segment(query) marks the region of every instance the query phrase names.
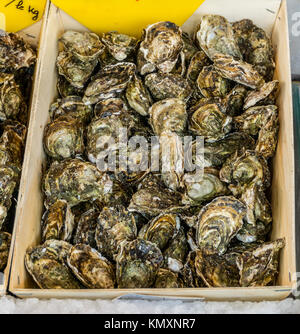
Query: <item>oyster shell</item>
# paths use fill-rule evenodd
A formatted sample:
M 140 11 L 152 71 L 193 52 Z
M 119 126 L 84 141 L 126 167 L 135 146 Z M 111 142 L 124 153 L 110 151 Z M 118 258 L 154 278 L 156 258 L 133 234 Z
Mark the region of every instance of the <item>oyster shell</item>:
M 63 199 L 67 201 L 71 207 L 83 202 L 91 200 L 92 201 L 98 198 L 103 198 L 107 193 L 111 191 L 112 183 L 108 176 L 97 169 L 93 164 L 77 159 L 68 159 L 61 162 L 55 162 L 51 165 L 44 178 L 44 190 L 46 197 L 46 207 L 52 203 L 59 199 Z
M 69 204 L 64 200 L 59 200 L 49 207 L 49 208 L 44 214 L 42 218 L 42 222 L 41 226 L 42 232 L 42 238 L 43 242 L 53 239 L 57 240 L 61 240 L 65 241 L 70 242 L 72 235 L 74 227 L 74 217 L 71 210 Z
M 107 98 L 114 97 L 118 94 L 123 92 L 126 89 L 134 74 L 136 69 L 136 67 L 134 63 L 121 62 L 114 65 L 109 65 L 103 68 L 92 78 L 92 82 L 87 87 L 83 101 L 86 104 L 95 104 L 101 100 Z
M 275 65 L 274 60 L 274 52 L 271 41 L 264 30 L 254 25 L 252 21 L 247 19 L 246 19 L 236 22 L 232 25 L 239 47 L 243 54 L 245 61 L 253 65 L 260 74 L 268 81 L 273 79 Z
M 18 85 L 16 83 L 13 74 L 8 74 L 0 73 L 0 121 L 4 121 L 8 119 L 14 119 L 12 120 L 22 119 L 26 120 L 27 107 L 25 103 L 24 99 Z
M 206 98 L 215 97 L 220 97 L 224 98 L 230 91 L 231 87 L 231 83 L 226 79 L 222 77 L 214 67 L 215 66 L 212 65 L 208 66 L 204 66 L 202 70 L 199 74 L 197 80 L 197 84 L 199 89 L 203 96 L 208 97 Z
M 79 283 L 72 274 L 66 263 L 67 259 L 67 255 L 72 246 L 64 241 L 50 240 L 43 245 L 28 248 L 25 257 L 25 265 L 27 270 L 37 284 L 42 289 L 80 289 L 80 285 Z
M 240 60 L 235 60 L 232 56 L 220 54 L 216 54 L 214 57 L 214 65 L 217 70 L 223 77 L 236 82 L 240 84 L 244 85 L 253 89 L 257 89 L 265 84 L 263 77 L 258 73 L 252 65 Z
M 150 107 L 152 104 L 152 98 L 146 87 L 144 85 L 142 80 L 136 75 L 135 75 L 132 80 L 128 85 L 127 89 L 126 90 L 126 97 L 129 104 L 131 108 L 135 110 L 138 113 L 143 116 L 147 116 L 148 115 L 148 111 Z
M 83 62 L 91 61 L 96 60 L 99 55 L 104 51 L 105 46 L 101 42 L 99 36 L 93 33 L 83 32 L 78 32 L 70 30 L 65 32 L 62 36 L 59 41 L 63 44 L 65 49 L 73 55 L 79 60 Z
M 256 154 L 254 151 L 249 150 L 245 150 L 241 152 L 237 152 L 231 157 L 227 160 L 220 171 L 220 179 L 224 182 L 230 184 L 229 188 L 235 196 L 243 193 L 244 189 L 250 184 L 255 184 L 259 186 L 263 189 L 269 188 L 270 184 L 270 173 L 267 162 L 265 158 Z
M 76 58 L 73 54 L 63 51 L 61 51 L 57 58 L 57 66 L 59 75 L 65 76 L 65 79 L 71 83 L 71 85 L 79 89 L 82 89 L 90 78 L 95 69 L 97 64 L 97 60 L 88 61 L 82 61 Z
M 90 120 L 93 112 L 93 108 L 83 103 L 81 98 L 77 96 L 69 96 L 62 99 L 57 99 L 51 106 L 49 111 L 51 120 L 55 120 L 57 118 L 61 116 L 69 116 L 79 120 L 84 124 L 87 124 Z
M 71 85 L 71 84 L 64 76 L 58 75 L 57 85 L 57 89 L 59 94 L 61 98 L 66 98 L 70 96 L 78 96 L 82 97 L 84 94 L 85 89 L 83 88 L 77 88 Z
M 180 227 L 180 221 L 179 217 L 173 214 L 162 214 L 153 219 L 146 225 L 142 229 L 139 233 L 138 237 L 145 240 L 149 241 L 155 244 L 160 250 L 164 250 L 169 243 L 172 238 L 177 234 Z
M 178 274 L 173 272 L 170 270 L 161 268 L 158 272 L 156 278 L 154 285 L 154 288 L 158 288 L 162 289 L 169 288 L 183 288 L 183 283 L 181 279 L 179 278 Z
M 109 53 L 118 61 L 124 61 L 130 54 L 134 53 L 137 47 L 138 41 L 135 37 L 130 36 L 123 34 L 121 34 L 116 31 L 110 31 L 112 32 L 104 33 L 102 36 L 102 41 L 106 46 Z
M 138 212 L 144 215 L 147 215 L 152 217 L 160 214 L 163 212 L 178 212 L 182 207 L 178 204 L 180 199 L 180 195 L 164 187 L 161 180 L 151 174 L 149 174 L 141 183 L 136 193 L 132 197 L 128 210 L 132 212 Z
M 205 67 L 209 66 L 211 63 L 210 59 L 207 56 L 204 51 L 200 50 L 202 51 L 197 51 L 193 56 L 190 61 L 186 76 L 188 80 L 192 82 L 196 82 L 197 78 L 198 78 L 200 73 L 203 69 Z
M 83 129 L 81 122 L 74 118 L 70 116 L 60 116 L 51 122 L 47 124 L 44 130 L 44 135 L 43 140 L 45 152 L 51 157 L 58 160 L 63 159 L 69 158 L 73 158 L 77 155 L 83 154 L 84 150 Z
M 196 37 L 198 42 L 200 46 L 205 52 L 209 58 L 213 60 L 214 56 L 218 53 L 231 56 L 237 59 L 242 59 L 242 55 L 235 38 L 233 30 L 231 24 L 224 17 L 217 15 L 205 15 L 201 18 L 198 30 L 196 33 Z
M 1 73 L 4 69 L 5 71 L 14 72 L 25 67 L 29 67 L 35 64 L 36 60 L 36 53 L 28 43 L 24 41 L 24 39 L 15 33 L 6 33 L 1 30 L 0 41 L 0 65 Z
M 151 67 L 156 68 L 163 73 L 167 73 L 171 72 L 175 65 L 178 59 L 179 55 L 183 48 L 182 33 L 180 28 L 176 24 L 169 22 L 159 22 L 148 26 L 144 31 L 143 39 L 140 45 L 139 52 L 144 59 L 146 64 L 149 63 Z M 145 73 L 145 70 L 141 71 Z
M 245 110 L 258 105 L 274 105 L 279 91 L 279 81 L 275 80 L 275 81 L 268 82 L 263 85 L 258 91 L 250 91 L 247 96 L 245 100 L 244 108 Z
M 83 213 L 80 217 L 77 225 L 76 232 L 74 238 L 74 244 L 85 244 L 91 246 L 91 247 L 96 249 L 97 246 L 95 237 L 96 229 L 98 223 L 97 219 L 100 213 L 99 210 L 94 207 Z
M 185 103 L 180 99 L 176 98 L 172 98 L 157 102 L 149 109 L 150 123 L 155 134 L 159 136 L 166 132 L 174 132 L 180 135 L 185 131 L 188 116 L 186 110 Z
M 216 197 L 228 194 L 228 190 L 225 183 L 221 182 L 219 178 L 219 170 L 212 168 L 205 168 L 203 176 L 200 181 L 190 180 L 190 174 L 185 174 L 184 181 L 185 188 L 185 192 L 182 199 L 182 203 L 185 205 L 192 205 L 197 206 L 204 202 L 211 200 Z
M 186 262 L 182 270 L 182 274 L 183 278 L 184 286 L 188 288 L 199 288 L 204 286 L 204 284 L 202 280 L 197 274 L 195 264 L 196 255 L 196 251 L 191 251 L 188 255 Z
M 227 260 L 225 256 L 220 256 L 213 254 L 208 255 L 200 250 L 196 252 L 195 265 L 197 274 L 203 281 L 207 287 L 239 287 L 239 271 L 236 265 Z
M 196 235 L 197 243 L 202 252 L 209 255 L 214 254 L 222 255 L 225 253 L 230 242 L 236 235 L 243 226 L 243 219 L 246 214 L 246 207 L 242 202 L 231 196 L 218 197 L 201 209 L 198 218 L 198 226 Z
M 224 113 L 223 107 L 217 103 L 212 103 L 201 106 L 197 109 L 193 113 L 190 119 L 189 129 L 196 135 L 203 136 L 206 140 L 213 141 L 219 140 L 225 137 L 225 135 L 231 131 L 232 118 Z
M 110 289 L 114 288 L 115 282 L 115 277 L 114 268 L 112 264 L 104 257 L 94 249 L 87 245 L 81 244 L 77 244 L 71 248 L 68 257 L 68 265 L 71 269 L 75 276 L 82 282 L 85 287 L 92 289 Z
M 245 99 L 247 94 L 247 90 L 244 86 L 240 85 L 236 85 L 230 92 L 223 100 L 223 104 L 225 105 L 226 113 L 230 116 L 234 116 L 238 115 L 242 111 Z
M 116 273 L 118 286 L 120 288 L 150 288 L 155 282 L 157 273 L 163 261 L 163 257 L 159 248 L 152 243 L 141 239 L 122 243 L 119 253 L 116 259 L 117 265 Z
M 115 259 L 118 252 L 120 246 L 123 241 L 130 241 L 135 239 L 137 235 L 137 230 L 135 220 L 133 214 L 127 211 L 124 206 L 119 205 L 114 206 L 116 207 L 104 207 L 100 214 L 98 218 L 98 222 L 95 235 L 97 247 L 102 254 L 110 259 Z
M 184 100 L 182 101 L 187 101 L 191 95 L 193 91 L 188 81 L 180 75 L 176 74 L 168 73 L 166 74 L 158 72 L 159 73 L 152 73 L 147 75 L 145 79 L 145 85 L 149 90 L 153 97 L 156 101 L 172 98 L 176 98 Z
M 4 232 L 0 232 L 0 271 L 3 271 L 7 265 L 8 257 L 9 257 L 9 253 L 11 242 L 11 234 Z
M 244 252 L 237 263 L 240 273 L 240 285 L 244 287 L 253 286 L 266 286 L 270 284 L 274 284 L 278 271 L 279 252 L 285 245 L 285 239 L 279 239 L 272 242 L 268 242 L 263 244 L 259 246 L 253 251 L 248 251 Z

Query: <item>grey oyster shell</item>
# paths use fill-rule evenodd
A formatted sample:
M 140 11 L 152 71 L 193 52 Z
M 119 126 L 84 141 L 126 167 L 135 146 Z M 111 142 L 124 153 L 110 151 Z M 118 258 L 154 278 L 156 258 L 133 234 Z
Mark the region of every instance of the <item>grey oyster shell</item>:
M 137 235 L 137 230 L 134 215 L 126 210 L 124 206 L 118 205 L 114 207 L 104 207 L 100 214 L 98 218 L 98 222 L 95 235 L 97 247 L 100 252 L 104 255 L 110 259 L 114 259 L 118 253 L 119 248 L 122 242 L 127 241 L 131 241 L 135 239 Z
M 72 235 L 74 227 L 74 216 L 68 203 L 64 200 L 59 200 L 54 203 L 48 209 L 44 214 L 42 218 L 42 222 L 41 226 L 42 232 L 42 239 L 44 243 L 47 240 L 61 240 L 65 241 L 70 242 Z
M 133 241 L 122 243 L 121 248 L 117 257 L 117 267 L 116 272 L 118 287 L 121 288 L 150 288 L 155 282 L 157 273 L 163 261 L 163 257 L 160 250 L 152 243 L 148 241 L 138 239 Z
M 141 70 L 142 75 L 147 73 L 148 71 L 143 68 L 149 63 L 152 70 L 151 72 L 153 72 L 155 68 L 164 73 L 168 73 L 172 71 L 178 59 L 179 55 L 182 50 L 183 46 L 182 35 L 181 29 L 175 24 L 170 22 L 159 22 L 148 26 L 144 32 L 143 39 L 140 45 L 139 52 L 145 63 Z
M 196 33 L 196 37 L 198 42 L 200 46 L 206 53 L 209 58 L 213 59 L 216 53 L 221 53 L 225 55 L 229 55 L 237 59 L 242 59 L 242 55 L 235 38 L 233 30 L 231 25 L 224 17 L 217 15 L 205 15 L 201 18 L 198 30 Z
M 59 199 L 63 199 L 67 201 L 71 207 L 83 202 L 91 200 L 92 201 L 99 198 L 103 198 L 106 194 L 110 192 L 112 188 L 112 183 L 108 176 L 97 169 L 93 164 L 77 159 L 68 159 L 59 163 L 55 162 L 51 165 L 44 178 L 44 190 L 46 197 L 46 207 L 52 203 Z
M 6 232 L 0 232 L 0 270 L 1 272 L 6 268 L 9 255 L 9 254 L 11 242 L 11 234 Z
M 101 39 L 104 44 L 105 44 L 108 51 L 117 61 L 124 61 L 130 54 L 134 53 L 137 47 L 138 41 L 135 37 L 126 35 L 125 34 L 121 34 L 116 31 L 110 31 L 112 32 L 105 33 L 103 34 Z
M 71 269 L 75 276 L 82 282 L 85 287 L 92 289 L 110 289 L 114 288 L 115 282 L 115 277 L 114 268 L 112 264 L 104 257 L 98 252 L 94 249 L 87 245 L 81 244 L 77 244 L 71 248 L 68 257 L 68 265 Z
M 170 270 L 161 268 L 158 272 L 156 278 L 154 285 L 154 288 L 158 288 L 163 289 L 168 288 L 172 289 L 177 288 L 183 288 L 183 283 L 181 279 L 179 278 L 178 274 L 173 272 Z
M 201 251 L 208 255 L 215 254 L 222 255 L 225 253 L 230 242 L 236 235 L 243 226 L 243 219 L 246 214 L 246 207 L 242 202 L 231 196 L 226 196 L 222 197 L 218 197 L 201 209 L 198 218 L 198 226 L 196 236 L 196 242 Z
M 73 158 L 77 155 L 83 154 L 84 150 L 83 128 L 80 121 L 69 116 L 60 116 L 51 122 L 47 124 L 44 130 L 44 135 L 43 140 L 45 152 L 51 157 L 58 160 L 63 159 L 69 158 Z
M 95 104 L 101 100 L 107 98 L 114 97 L 118 94 L 123 92 L 126 89 L 134 74 L 136 69 L 135 63 L 124 62 L 113 65 L 108 65 L 100 70 L 92 79 L 91 83 L 87 87 L 83 101 L 86 104 Z
M 210 65 L 211 63 L 210 59 L 207 56 L 204 51 L 200 50 L 202 51 L 197 51 L 193 56 L 190 61 L 186 76 L 188 80 L 195 83 L 200 73 L 203 69 L 205 67 Z
M 243 109 L 244 103 L 245 100 L 248 92 L 247 89 L 243 86 L 238 84 L 231 90 L 223 100 L 223 104 L 225 105 L 226 113 L 230 116 L 235 116 L 241 113 Z
M 69 244 L 63 241 L 50 240 L 43 245 L 28 248 L 25 257 L 25 265 L 27 270 L 37 284 L 42 289 L 80 289 L 80 285 L 71 272 L 66 263 L 68 253 L 72 246 Z
M 158 100 L 162 100 L 170 98 L 178 98 L 184 101 L 188 100 L 192 93 L 192 89 L 188 81 L 179 74 L 166 73 L 168 74 L 161 73 L 152 73 L 147 75 L 145 79 L 145 84 L 151 93 L 154 99 L 158 101 Z
M 58 75 L 57 84 L 57 89 L 59 94 L 61 98 L 66 98 L 70 96 L 76 96 L 81 97 L 84 95 L 85 89 L 83 88 L 77 88 L 73 86 L 72 85 L 64 76 L 60 75 Z

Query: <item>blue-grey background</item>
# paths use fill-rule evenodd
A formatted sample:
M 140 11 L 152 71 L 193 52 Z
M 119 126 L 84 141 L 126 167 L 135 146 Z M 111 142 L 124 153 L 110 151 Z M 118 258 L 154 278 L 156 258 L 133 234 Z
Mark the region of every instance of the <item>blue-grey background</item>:
M 289 23 L 290 37 L 291 56 L 292 72 L 293 78 L 300 80 L 300 0 L 287 0 L 288 8 Z

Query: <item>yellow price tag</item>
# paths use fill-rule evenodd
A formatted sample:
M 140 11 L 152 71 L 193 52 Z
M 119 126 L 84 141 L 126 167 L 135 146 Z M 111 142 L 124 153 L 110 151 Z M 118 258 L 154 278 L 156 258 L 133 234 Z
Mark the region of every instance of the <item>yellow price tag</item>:
M 16 32 L 21 30 L 27 27 L 40 20 L 43 16 L 44 11 L 46 3 L 46 0 L 0 0 L 0 28 L 7 31 L 12 32 Z
M 94 32 L 99 33 L 115 30 L 121 33 L 133 35 L 138 37 L 146 26 L 155 22 L 162 21 L 171 21 L 181 26 L 195 11 L 205 0 L 52 0 L 53 3 L 88 28 Z

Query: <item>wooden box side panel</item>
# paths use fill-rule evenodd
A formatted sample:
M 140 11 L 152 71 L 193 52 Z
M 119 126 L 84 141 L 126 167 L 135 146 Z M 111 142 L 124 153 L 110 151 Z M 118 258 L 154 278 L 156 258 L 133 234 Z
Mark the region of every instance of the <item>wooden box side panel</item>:
M 281 91 L 278 99 L 280 131 L 279 132 L 279 140 L 276 155 L 274 159 L 273 166 L 272 197 L 272 206 L 274 222 L 273 224 L 272 239 L 285 237 L 286 241 L 286 246 L 281 253 L 280 266 L 280 274 L 278 280 L 278 285 L 292 285 L 291 277 L 295 271 L 295 212 L 294 153 L 293 122 L 293 115 L 292 96 L 291 81 L 290 60 L 288 26 L 287 17 L 286 2 L 283 1 L 280 11 L 275 23 L 272 36 L 276 54 L 276 77 L 280 82 L 280 87 Z

